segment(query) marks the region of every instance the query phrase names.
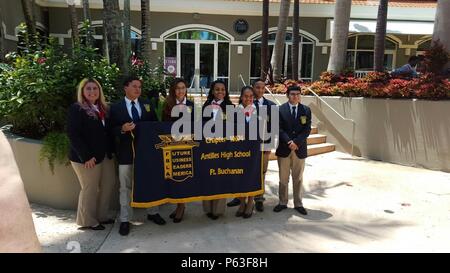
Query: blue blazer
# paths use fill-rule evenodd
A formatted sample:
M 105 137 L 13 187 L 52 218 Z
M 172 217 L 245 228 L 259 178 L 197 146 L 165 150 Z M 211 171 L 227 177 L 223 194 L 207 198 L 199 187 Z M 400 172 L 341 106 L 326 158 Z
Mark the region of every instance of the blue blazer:
M 111 106 L 110 112 L 111 128 L 114 139 L 116 156 L 120 165 L 129 165 L 133 164 L 133 149 L 132 151 L 133 140 L 131 132 L 121 133 L 121 129 L 123 124 L 133 121 L 128 112 L 124 98 L 117 103 Z M 140 122 L 149 121 L 158 121 L 157 116 L 153 105 L 148 101 L 142 99 L 138 99 L 142 112 Z M 139 129 L 139 121 L 136 125 L 135 131 Z
M 291 151 L 289 148 L 287 143 L 292 140 L 299 148 L 296 152 L 297 158 L 303 159 L 307 157 L 307 139 L 311 131 L 311 111 L 309 107 L 300 103 L 297 111 L 297 115 L 294 120 L 291 114 L 291 110 L 288 101 L 279 107 L 279 123 L 280 127 L 279 131 L 280 137 L 279 145 L 276 151 L 276 155 L 280 157 L 288 157 Z
M 105 125 L 100 121 L 102 120 L 90 116 L 82 109 L 78 103 L 73 103 L 68 111 L 67 124 L 67 132 L 70 144 L 69 160 L 78 163 L 84 163 L 94 157 L 95 157 L 97 165 L 104 160 L 105 156 L 112 158 L 113 143 L 111 141 L 109 126 L 109 119 L 105 118 Z
M 271 106 L 276 106 L 276 103 L 263 97 L 263 106 L 266 106 L 267 112 L 267 116 L 266 127 L 266 129 L 269 134 L 271 131 Z M 260 115 L 260 106 L 255 99 L 255 104 L 257 108 L 257 111 L 259 117 Z M 263 142 L 265 143 L 269 143 L 270 142 L 270 138 L 269 140 Z

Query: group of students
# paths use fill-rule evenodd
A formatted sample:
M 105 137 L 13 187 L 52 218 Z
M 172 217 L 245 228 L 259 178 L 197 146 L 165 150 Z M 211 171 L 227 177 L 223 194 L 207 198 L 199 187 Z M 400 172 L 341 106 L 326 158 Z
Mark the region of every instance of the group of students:
M 118 175 L 120 183 L 120 211 L 119 218 L 120 224 L 119 233 L 124 236 L 129 234 L 133 211 L 130 205 L 131 197 L 133 165 L 132 134 L 139 122 L 158 121 L 154 107 L 147 101 L 141 98 L 142 83 L 139 78 L 132 76 L 123 81 L 124 98 L 109 107 L 106 102 L 100 83 L 94 79 L 84 79 L 79 84 L 77 92 L 77 101 L 69 109 L 67 130 L 70 142 L 70 152 L 69 159 L 81 185 L 76 222 L 82 229 L 103 230 L 105 224 L 112 224 L 116 221 L 108 217 L 110 201 L 114 189 L 116 176 L 116 161 L 118 165 Z M 308 214 L 302 203 L 302 190 L 303 172 L 307 155 L 307 139 L 311 130 L 311 110 L 301 103 L 299 86 L 291 86 L 287 92 L 288 101 L 279 107 L 279 144 L 276 151 L 279 169 L 279 204 L 274 207 L 274 212 L 279 212 L 287 208 L 289 175 L 292 174 L 294 199 L 294 208 L 302 215 Z M 235 198 L 227 204 L 225 199 L 203 201 L 203 209 L 210 219 L 215 220 L 225 213 L 226 206 L 239 206 L 236 217 L 250 218 L 255 208 L 262 213 L 264 209 L 264 196 Z M 265 98 L 265 81 L 259 80 L 251 86 L 246 86 L 242 88 L 238 107 L 246 111 L 245 118 L 248 124 L 251 118 L 258 115 L 259 106 L 263 105 L 269 108 L 276 103 Z M 194 103 L 187 98 L 187 84 L 182 78 L 175 78 L 171 85 L 163 107 L 162 121 L 175 121 L 180 117 L 171 117 L 173 107 L 189 107 L 191 111 L 186 111 L 194 117 Z M 208 106 L 214 107 L 210 118 L 203 118 L 203 122 L 215 118 L 219 111 L 226 115 L 226 105 L 232 105 L 225 81 L 216 80 L 211 85 L 207 99 L 203 106 L 202 111 Z M 159 213 L 159 207 L 147 208 L 147 219 L 161 226 L 167 223 Z M 186 207 L 184 203 L 178 203 L 175 210 L 169 215 L 175 224 L 182 221 Z M 270 151 L 265 151 L 263 166 L 264 181 L 267 170 Z

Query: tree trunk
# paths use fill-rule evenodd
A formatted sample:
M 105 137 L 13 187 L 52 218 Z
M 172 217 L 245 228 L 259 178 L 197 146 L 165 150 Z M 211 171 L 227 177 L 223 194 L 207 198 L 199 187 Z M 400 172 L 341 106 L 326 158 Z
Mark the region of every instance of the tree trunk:
M 108 56 L 109 62 L 113 64 L 117 64 L 119 68 L 123 71 L 123 52 L 121 44 L 123 38 L 121 24 L 121 14 L 118 0 L 103 0 L 104 10 L 104 28 L 106 32 L 108 51 Z
M 282 63 L 284 52 L 286 35 L 286 31 L 289 13 L 290 5 L 290 0 L 281 0 L 280 10 L 280 14 L 278 20 L 278 24 L 274 47 L 272 56 L 271 60 L 271 64 L 273 71 L 273 77 L 274 81 L 279 82 L 282 77 Z
M 350 17 L 351 7 L 351 0 L 336 0 L 335 8 L 334 21 L 334 28 L 332 38 L 332 43 L 331 48 L 330 57 L 327 70 L 334 73 L 340 73 L 345 68 L 345 64 L 347 51 L 348 38 Z
M 433 36 L 432 40 L 434 44 L 437 42 L 441 43 L 448 53 L 450 52 L 450 17 L 448 13 L 450 10 L 450 0 L 438 0 L 437 4 L 435 20 Z M 448 62 L 446 68 L 450 68 L 450 62 Z
M 386 34 L 387 22 L 388 4 L 388 0 L 380 0 L 377 18 L 377 22 L 375 39 L 374 48 L 374 70 L 378 72 L 384 72 L 384 58 L 385 46 Z
M 83 0 L 83 17 L 84 21 L 88 23 L 88 27 L 86 31 L 87 31 L 86 36 L 86 45 L 89 46 L 93 46 L 93 35 L 91 23 L 91 16 L 90 11 L 89 0 Z
M 73 48 L 77 47 L 79 44 L 79 37 L 78 20 L 76 8 L 75 4 L 71 5 L 68 5 L 69 9 L 69 14 L 71 23 L 72 37 L 72 42 Z
M 268 38 L 269 20 L 269 0 L 263 0 L 263 15 L 262 26 L 261 47 L 261 73 L 260 75 L 261 79 L 267 79 L 267 77 L 269 62 Z
M 292 52 L 291 57 L 292 55 L 292 79 L 297 80 L 299 79 L 299 73 L 298 75 L 299 67 L 299 45 L 300 41 L 299 24 L 299 0 L 294 0 L 293 24 L 293 29 L 292 38 L 293 36 Z
M 141 28 L 142 32 L 141 43 L 141 58 L 148 61 L 150 60 L 151 50 L 151 42 L 150 21 L 150 0 L 141 0 Z
M 124 64 L 123 69 L 124 67 L 123 73 L 125 76 L 129 76 L 130 69 L 131 63 L 131 27 L 130 18 L 131 14 L 130 7 L 130 0 L 124 0 L 124 12 L 123 16 L 124 30 L 124 35 L 123 44 L 124 52 L 123 56 L 124 60 L 123 61 Z
M 4 40 L 4 36 L 3 29 L 4 28 L 0 27 L 0 62 L 3 62 L 5 58 Z M 3 13 L 1 9 L 0 10 L 0 22 L 3 22 Z
M 36 33 L 36 23 L 33 10 L 34 8 L 34 1 L 32 0 L 21 0 L 23 10 L 23 14 L 25 19 L 25 23 L 27 27 L 28 34 L 33 37 L 35 37 Z

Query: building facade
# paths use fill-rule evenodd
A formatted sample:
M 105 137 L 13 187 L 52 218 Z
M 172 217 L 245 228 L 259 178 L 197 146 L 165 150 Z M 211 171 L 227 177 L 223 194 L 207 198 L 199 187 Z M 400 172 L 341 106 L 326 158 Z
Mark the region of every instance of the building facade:
M 212 80 L 221 79 L 228 83 L 231 91 L 238 91 L 243 84 L 259 77 L 262 17 L 262 0 L 151 0 L 152 63 L 164 65 L 168 71 L 186 79 L 193 87 L 208 86 Z M 385 68 L 391 70 L 406 63 L 410 56 L 418 54 L 429 47 L 433 30 L 436 6 L 436 0 L 391 0 L 389 7 L 385 59 Z M 299 75 L 303 81 L 317 80 L 321 72 L 326 70 L 329 58 L 333 25 L 334 1 L 328 0 L 301 0 L 300 17 Z M 378 6 L 378 1 L 368 0 L 364 1 L 353 1 L 352 7 L 347 58 L 347 65 L 362 74 L 373 69 L 373 48 Z M 71 35 L 69 14 L 65 0 L 38 0 L 36 8 L 37 27 L 40 32 L 58 38 L 60 43 L 69 49 L 71 45 Z M 24 21 L 20 1 L 0 0 L 0 10 L 6 51 L 16 50 L 18 25 Z M 102 18 L 102 0 L 90 0 L 91 14 L 95 34 L 96 44 L 101 50 L 103 37 Z M 131 0 L 132 11 L 131 18 L 133 49 L 138 51 L 141 32 L 140 0 Z M 283 73 L 287 78 L 291 78 L 292 17 L 288 21 L 283 68 Z M 280 6 L 279 0 L 270 0 L 269 45 L 271 49 L 274 43 Z M 82 18 L 82 7 L 77 5 L 80 22 Z M 292 5 L 290 12 L 292 16 Z

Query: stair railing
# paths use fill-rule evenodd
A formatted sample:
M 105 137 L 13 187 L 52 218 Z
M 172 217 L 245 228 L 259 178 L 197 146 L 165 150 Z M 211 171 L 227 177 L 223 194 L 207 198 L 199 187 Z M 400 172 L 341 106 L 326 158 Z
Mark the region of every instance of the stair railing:
M 351 119 L 347 118 L 342 115 L 324 100 L 315 92 L 309 87 L 306 87 L 312 94 L 327 106 L 339 117 L 343 120 L 347 121 L 352 123 L 352 136 L 351 151 L 351 155 L 354 156 L 355 131 L 356 123 L 353 119 Z M 282 105 L 281 104 L 269 88 L 266 86 L 265 88 L 267 92 L 271 95 L 278 105 Z M 240 75 L 239 73 L 240 78 L 244 85 L 247 85 L 244 80 L 241 73 Z

